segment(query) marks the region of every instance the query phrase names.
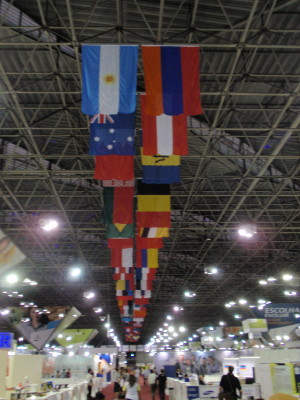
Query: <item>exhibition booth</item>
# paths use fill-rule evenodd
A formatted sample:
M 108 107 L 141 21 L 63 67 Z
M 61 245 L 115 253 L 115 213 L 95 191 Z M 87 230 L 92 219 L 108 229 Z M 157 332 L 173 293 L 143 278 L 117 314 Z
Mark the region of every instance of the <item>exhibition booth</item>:
M 147 365 L 158 369 L 164 368 L 168 377 L 167 384 L 167 390 L 170 400 L 185 400 L 218 398 L 220 380 L 222 375 L 227 373 L 227 367 L 231 364 L 234 368 L 234 374 L 240 379 L 242 387 L 244 400 L 257 399 L 273 399 L 273 395 L 280 395 L 283 400 L 285 394 L 295 399 L 299 397 L 298 393 L 300 349 L 256 349 L 244 351 L 202 351 L 158 352 L 152 356 L 153 364 Z M 21 354 L 3 350 L 0 351 L 0 398 L 10 400 L 41 397 L 53 400 L 87 400 L 86 375 L 87 367 L 91 367 L 94 372 L 92 397 L 95 397 L 97 391 L 101 390 L 111 383 L 111 372 L 116 366 L 117 359 L 119 366 L 126 366 L 126 355 L 115 347 L 105 347 L 97 349 L 89 349 L 91 354 L 81 355 L 61 355 L 53 358 L 49 355 Z M 204 385 L 199 385 L 198 375 L 191 372 L 192 368 L 187 368 L 197 364 L 199 369 L 204 366 L 204 361 L 209 359 L 216 372 L 204 375 Z M 73 365 L 71 378 L 55 378 L 56 371 L 69 368 Z M 182 376 L 172 376 L 180 363 L 182 368 L 187 367 L 186 377 Z M 149 354 L 145 352 L 140 352 L 138 366 L 144 366 L 143 360 L 149 360 Z

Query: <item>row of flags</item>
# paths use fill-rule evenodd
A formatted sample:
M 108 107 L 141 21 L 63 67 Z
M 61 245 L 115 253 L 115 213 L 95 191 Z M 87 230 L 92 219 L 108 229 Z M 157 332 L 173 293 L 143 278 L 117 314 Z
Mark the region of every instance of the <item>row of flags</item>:
M 146 94 L 140 95 L 142 130 L 141 138 L 136 138 L 135 131 L 138 46 L 119 46 L 115 45 L 93 46 L 86 45 L 82 49 L 82 111 L 90 117 L 90 133 L 89 154 L 94 156 L 95 162 L 94 179 L 101 180 L 103 189 L 103 222 L 106 228 L 106 236 L 111 255 L 110 264 L 114 269 L 113 278 L 115 280 L 117 301 L 124 327 L 125 341 L 134 342 L 139 340 L 151 297 L 154 281 L 159 265 L 159 251 L 163 246 L 163 238 L 169 237 L 171 225 L 171 207 L 170 184 L 180 182 L 180 157 L 188 154 L 187 125 L 187 115 L 195 115 L 203 113 L 200 98 L 199 71 L 199 48 L 191 46 L 142 46 L 142 54 Z M 141 161 L 142 175 L 135 186 L 134 167 L 134 158 L 137 153 Z M 135 200 L 135 189 L 138 196 Z

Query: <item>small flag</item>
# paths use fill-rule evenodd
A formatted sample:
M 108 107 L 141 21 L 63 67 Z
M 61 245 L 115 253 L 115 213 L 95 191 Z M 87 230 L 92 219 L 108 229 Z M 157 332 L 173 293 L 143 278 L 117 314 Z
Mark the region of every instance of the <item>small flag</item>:
M 135 180 L 120 180 L 113 179 L 109 180 L 103 180 L 102 183 L 103 187 L 130 187 L 135 186 Z
M 104 114 L 108 115 L 122 113 L 127 114 L 134 113 L 136 106 L 136 90 L 137 76 L 138 46 L 130 46 L 108 45 L 99 46 L 95 45 L 83 45 L 82 50 L 82 112 L 87 115 Z
M 122 239 L 109 239 L 108 242 L 108 247 L 111 249 L 119 249 L 132 248 L 133 246 L 133 239 L 129 238 L 129 239 L 120 238 Z
M 104 123 L 100 123 L 102 114 L 98 114 L 95 116 L 91 117 L 90 124 L 90 141 L 89 154 L 92 155 L 135 155 L 134 141 L 135 113 L 129 114 L 118 114 L 111 116 L 108 115 L 104 117 L 110 117 Z
M 163 247 L 163 242 L 162 238 L 144 238 L 137 236 L 136 239 L 136 248 L 149 249 L 159 249 Z
M 138 235 L 142 237 L 151 238 L 158 238 L 169 237 L 169 229 L 165 227 L 143 227 L 139 229 L 138 230 Z
M 134 236 L 134 224 L 129 224 L 123 225 L 120 227 L 116 224 L 108 224 L 106 230 L 106 237 L 109 238 L 133 238 Z
M 94 179 L 101 180 L 103 179 L 108 180 L 112 179 L 127 180 L 132 180 L 134 177 L 134 163 L 133 156 L 111 155 L 104 156 L 95 156 L 95 164 Z
M 134 187 L 103 187 L 103 200 L 104 204 L 103 215 L 103 220 L 105 224 L 119 223 L 120 224 L 129 224 L 133 223 L 133 207 L 134 191 Z
M 156 248 L 137 248 L 136 253 L 136 267 L 139 268 L 158 268 L 158 249 Z
M 154 155 L 158 154 L 167 155 L 188 155 L 187 129 L 187 117 L 183 114 L 176 116 L 172 116 L 164 114 L 156 116 L 150 115 L 146 113 L 146 102 L 147 96 L 141 94 L 142 128 L 142 133 L 143 151 L 145 155 Z
M 171 208 L 170 195 L 138 195 L 137 200 L 137 206 L 138 211 L 161 212 L 165 212 L 170 211 Z
M 136 222 L 138 229 L 142 228 L 143 227 L 170 227 L 171 225 L 170 212 L 145 212 L 137 211 L 136 214 Z
M 142 182 L 146 184 L 166 184 L 177 183 L 181 182 L 180 171 L 180 156 L 175 155 L 167 156 L 156 155 L 152 156 L 146 155 L 143 154 L 143 148 L 141 148 L 142 175 Z
M 131 247 L 127 248 L 112 248 L 111 250 L 111 254 L 110 265 L 113 267 L 117 268 L 121 267 L 125 269 L 133 266 L 133 249 L 134 248 Z M 110 241 L 114 240 L 118 240 L 116 239 L 109 239 Z
M 199 48 L 189 46 L 142 46 L 142 52 L 147 100 L 147 106 L 146 113 L 153 115 L 162 115 L 160 114 L 175 115 L 183 114 L 190 115 L 197 115 L 203 113 L 200 101 L 199 58 Z

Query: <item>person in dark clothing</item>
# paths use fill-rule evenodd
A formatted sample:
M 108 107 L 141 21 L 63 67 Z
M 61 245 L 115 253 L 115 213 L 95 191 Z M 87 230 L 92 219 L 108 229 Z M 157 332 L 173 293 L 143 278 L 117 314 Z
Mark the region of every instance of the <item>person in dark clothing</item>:
M 159 392 L 160 400 L 164 400 L 165 398 L 165 393 L 167 378 L 165 374 L 164 369 L 161 369 L 160 373 L 157 378 Z
M 95 399 L 98 400 L 105 400 L 105 396 L 104 395 L 99 388 L 98 391 L 96 394 Z
M 204 376 L 205 375 L 199 375 L 198 377 L 199 385 L 205 385 Z
M 224 394 L 224 399 L 229 400 L 235 400 L 242 397 L 242 391 L 240 382 L 238 378 L 233 375 L 234 366 L 230 366 L 229 365 L 228 370 L 229 371 L 227 375 L 223 375 L 220 382 L 220 394 L 219 398 L 221 397 L 222 399 L 222 394 Z M 236 390 L 237 388 L 239 392 L 239 395 L 237 395 Z

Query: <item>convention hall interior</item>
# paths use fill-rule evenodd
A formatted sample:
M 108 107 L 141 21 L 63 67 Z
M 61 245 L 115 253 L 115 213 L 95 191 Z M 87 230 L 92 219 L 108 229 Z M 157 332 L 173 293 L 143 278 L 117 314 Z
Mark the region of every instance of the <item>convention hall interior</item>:
M 54 395 L 60 400 L 86 399 L 87 368 L 93 369 L 94 391 L 103 390 L 107 400 L 114 400 L 112 373 L 119 369 L 139 370 L 137 380 L 145 378 L 151 369 L 164 369 L 167 377 L 166 398 L 176 400 L 218 398 L 220 380 L 231 364 L 243 387 L 243 399 L 298 400 L 300 388 L 300 106 L 300 0 L 0 0 L 0 365 L 0 399 L 12 400 Z M 107 153 L 92 152 L 103 140 L 91 135 L 94 122 L 109 128 L 118 112 L 86 111 L 84 96 L 98 84 L 93 78 L 88 89 L 88 66 L 84 65 L 89 49 L 102 49 L 99 69 L 104 67 L 104 54 L 120 51 L 120 73 L 127 68 L 121 57 L 125 50 L 138 56 L 131 79 L 134 108 L 132 131 L 126 142 L 133 153 Z M 196 57 L 196 85 L 192 84 L 192 75 L 186 76 L 190 90 L 196 93 L 197 113 L 179 112 L 183 119 L 183 148 L 176 152 L 174 144 L 155 137 L 156 144 L 171 148 L 170 153 L 146 152 L 148 126 L 142 99 L 151 98 L 148 81 L 151 71 L 156 83 L 160 78 L 153 59 L 146 60 L 146 54 L 161 54 L 161 63 L 177 51 L 181 58 L 180 71 L 195 64 L 186 55 L 191 48 Z M 150 117 L 164 128 L 163 115 L 176 130 L 180 116 L 163 112 Z M 175 63 L 171 62 L 170 69 L 161 72 L 180 86 Z M 132 176 L 123 178 L 124 170 L 119 156 L 133 163 Z M 143 400 L 152 400 L 148 383 L 142 389 Z M 104 159 L 108 161 L 105 178 L 100 170 Z M 157 219 L 155 224 L 141 223 L 150 216 Z M 155 170 L 160 181 L 151 180 L 148 175 Z M 158 198 L 166 200 L 161 208 L 155 208 Z M 69 369 L 72 377 L 61 376 L 61 371 Z M 114 78 L 109 75 L 106 83 L 112 88 Z M 204 376 L 205 385 L 200 384 L 199 375 Z M 97 397 L 89 392 L 88 399 Z

